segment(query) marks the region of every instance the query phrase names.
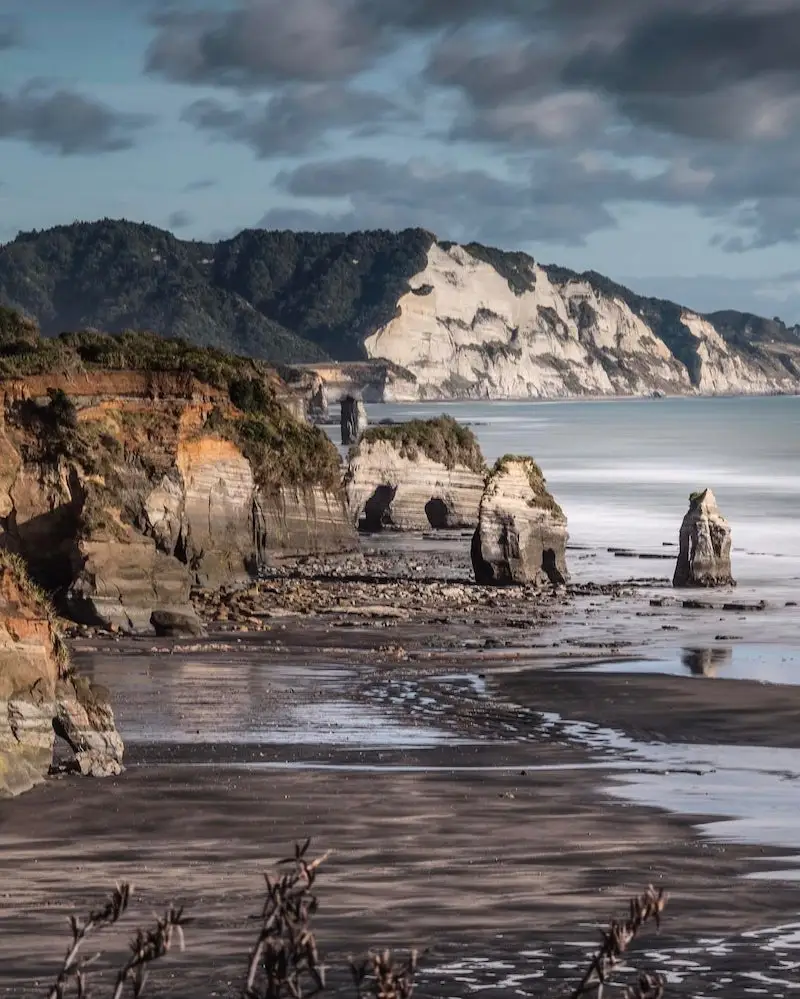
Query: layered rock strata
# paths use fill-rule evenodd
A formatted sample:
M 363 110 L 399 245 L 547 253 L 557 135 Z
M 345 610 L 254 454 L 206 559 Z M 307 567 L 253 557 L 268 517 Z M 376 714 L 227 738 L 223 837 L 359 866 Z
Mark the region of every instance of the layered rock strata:
M 472 540 L 472 561 L 476 582 L 482 585 L 500 586 L 513 584 L 560 585 L 567 581 L 566 551 L 567 519 L 548 490 L 542 472 L 530 457 L 506 456 L 498 461 L 489 475 L 480 501 L 478 525 Z
M 345 508 L 338 455 L 321 430 L 299 422 L 274 398 L 267 420 L 236 408 L 226 390 L 217 389 L 188 374 L 104 370 L 85 375 L 44 375 L 0 382 L 0 546 L 22 555 L 36 580 L 59 597 L 66 612 L 77 621 L 129 631 L 150 631 L 153 610 L 189 613 L 190 587 L 245 584 L 273 555 L 346 550 L 356 545 L 355 533 Z
M 430 420 L 389 427 L 373 427 L 363 435 L 359 444 L 351 453 L 345 479 L 347 502 L 351 517 L 363 530 L 372 531 L 388 528 L 403 530 L 417 530 L 471 527 L 477 525 L 478 509 L 483 489 L 485 470 L 478 446 L 470 431 L 458 427 L 451 419 Z
M 56 732 L 64 738 L 73 750 L 81 773 L 102 776 L 119 773 L 122 768 L 123 743 L 116 729 L 107 691 L 76 675 L 69 666 L 64 645 L 58 633 L 51 607 L 29 580 L 20 561 L 0 552 L 0 796 L 14 795 L 29 789 L 45 778 L 51 765 Z
M 719 510 L 714 494 L 709 488 L 690 494 L 690 505 L 681 525 L 679 536 L 679 552 L 672 584 L 676 587 L 725 587 L 735 585 L 731 564 L 731 527 Z

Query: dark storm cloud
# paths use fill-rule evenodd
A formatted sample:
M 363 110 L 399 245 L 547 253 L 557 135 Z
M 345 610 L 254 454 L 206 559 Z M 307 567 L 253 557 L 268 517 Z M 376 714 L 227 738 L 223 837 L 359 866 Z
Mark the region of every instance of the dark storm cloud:
M 0 139 L 15 139 L 24 141 L 42 150 L 63 155 L 107 153 L 132 147 L 137 133 L 150 120 L 145 116 L 118 112 L 103 103 L 67 89 L 51 89 L 35 82 L 28 85 L 15 95 L 0 94 Z
M 186 210 L 176 210 L 171 213 L 168 218 L 168 228 L 175 231 L 191 226 L 195 220 L 194 216 Z
M 353 80 L 410 40 L 424 45 L 413 53 L 428 52 L 424 79 L 411 82 L 422 113 L 430 96 L 437 100 L 437 136 L 481 144 L 490 156 L 510 157 L 518 179 L 508 184 L 479 171 L 458 170 L 445 181 L 376 160 L 351 162 L 365 188 L 341 191 L 349 206 L 332 215 L 303 205 L 287 208 L 282 216 L 329 225 L 419 223 L 448 232 L 493 232 L 493 239 L 578 241 L 614 223 L 613 206 L 633 201 L 693 208 L 720 226 L 719 244 L 732 251 L 800 239 L 800 63 L 800 0 L 370 0 L 233 0 L 230 9 L 187 12 L 185 7 L 158 15 L 148 59 L 148 70 L 179 83 L 273 92 L 267 103 L 232 106 L 206 96 L 187 111 L 188 119 L 211 134 L 249 144 L 259 156 L 300 154 L 316 148 L 332 129 L 380 128 L 386 121 L 379 106 L 358 105 Z M 322 162 L 284 180 L 288 194 L 307 184 L 303 198 L 319 197 L 326 186 L 348 186 L 340 165 Z M 318 85 L 319 108 L 307 95 Z M 394 59 L 392 72 L 402 72 L 402 60 Z M 638 170 L 621 168 L 626 161 L 639 164 Z
M 445 168 L 426 161 L 390 163 L 367 157 L 306 164 L 280 174 L 276 184 L 288 194 L 301 199 L 344 199 L 346 205 L 339 211 L 317 211 L 305 205 L 269 211 L 259 224 L 269 227 L 299 226 L 318 229 L 388 228 L 425 227 L 444 237 L 513 244 L 538 239 L 577 245 L 583 243 L 587 233 L 616 224 L 608 209 L 592 197 L 589 186 L 577 191 L 567 178 L 562 178 L 556 163 L 545 165 L 534 174 L 508 180 L 478 169 Z
M 249 90 L 291 81 L 320 81 L 346 79 L 365 67 L 374 53 L 377 37 L 373 21 L 349 0 L 254 0 L 225 13 L 195 12 L 173 12 L 156 18 L 158 29 L 147 55 L 147 70 L 172 80 L 185 83 L 210 84 Z
M 218 139 L 226 139 L 246 143 L 261 158 L 306 152 L 319 144 L 327 132 L 349 128 L 357 135 L 367 135 L 392 121 L 402 120 L 408 117 L 397 104 L 381 95 L 340 86 L 304 84 L 288 86 L 275 94 L 264 104 L 255 103 L 233 108 L 211 98 L 200 100 L 189 106 L 184 113 L 184 119 Z
M 7 50 L 17 47 L 22 44 L 23 39 L 21 27 L 17 21 L 13 19 L 4 17 L 0 15 L 0 51 Z

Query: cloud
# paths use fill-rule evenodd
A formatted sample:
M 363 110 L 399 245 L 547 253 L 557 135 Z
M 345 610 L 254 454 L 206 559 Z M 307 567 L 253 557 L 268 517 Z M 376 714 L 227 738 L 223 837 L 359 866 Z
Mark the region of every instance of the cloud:
M 194 216 L 186 210 L 176 210 L 171 213 L 168 218 L 168 227 L 172 230 L 178 230 L 186 228 L 192 225 L 195 220 Z
M 356 3 L 346 0 L 252 0 L 224 13 L 200 12 L 170 12 L 156 18 L 157 32 L 147 54 L 146 66 L 149 71 L 176 82 L 214 85 L 250 90 L 292 81 L 316 82 L 346 79 L 366 67 L 380 48 L 377 30 L 372 21 Z
M 150 120 L 147 116 L 118 112 L 103 103 L 67 89 L 50 89 L 35 81 L 25 86 L 15 95 L 0 94 L 0 139 L 14 139 L 27 142 L 37 148 L 64 156 L 118 151 L 132 147 L 137 133 Z
M 0 52 L 17 47 L 22 44 L 23 37 L 20 25 L 17 20 L 7 17 L 0 16 Z
M 225 6 L 206 0 L 206 9 L 191 13 L 180 7 L 154 15 L 155 33 L 147 58 L 147 69 L 169 81 L 237 91 L 249 97 L 237 104 L 205 92 L 186 110 L 186 119 L 216 139 L 246 143 L 260 157 L 319 154 L 335 131 L 385 131 L 402 113 L 371 92 L 362 74 L 380 64 L 400 91 L 413 94 L 418 120 L 436 128 L 419 133 L 427 151 L 439 140 L 443 163 L 451 154 L 443 143 L 455 140 L 481 149 L 480 163 L 494 157 L 498 175 L 517 173 L 524 218 L 499 219 L 478 204 L 473 211 L 485 231 L 525 233 L 524 242 L 549 238 L 570 244 L 614 223 L 616 205 L 637 202 L 692 208 L 718 226 L 718 245 L 732 252 L 800 240 L 800 63 L 794 54 L 800 29 L 800 0 L 511 0 L 232 0 Z M 423 219 L 412 198 L 416 184 L 445 232 L 462 226 L 471 209 L 443 186 L 435 198 L 433 185 L 375 160 L 363 178 L 407 185 L 409 205 L 390 189 L 383 206 L 377 193 L 346 192 L 340 213 L 303 204 L 285 206 L 285 216 L 344 224 L 359 220 Z M 479 171 L 449 171 L 455 182 L 476 185 Z M 409 78 L 421 58 L 426 65 L 422 78 Z M 531 198 L 551 199 L 536 207 Z
M 800 272 L 787 272 L 775 276 L 729 277 L 714 274 L 670 277 L 654 276 L 621 278 L 621 283 L 635 289 L 639 293 L 672 300 L 698 312 L 711 312 L 730 309 L 767 316 L 780 316 L 789 326 L 800 321 Z
M 258 224 L 274 228 L 301 227 L 315 229 L 401 228 L 418 226 L 434 230 L 440 237 L 514 245 L 537 240 L 549 240 L 568 245 L 581 245 L 589 232 L 615 227 L 615 219 L 607 208 L 591 196 L 589 185 L 576 190 L 551 163 L 511 181 L 483 170 L 446 167 L 423 159 L 397 164 L 367 157 L 309 163 L 279 174 L 276 182 L 280 189 L 298 200 L 343 200 L 340 210 L 317 210 L 304 204 L 286 206 L 269 211 Z M 575 164 L 576 175 L 583 168 Z
M 212 188 L 217 185 L 218 181 L 208 178 L 203 178 L 187 183 L 183 189 L 185 193 L 189 193 Z
M 250 146 L 259 158 L 306 152 L 322 143 L 327 132 L 350 128 L 360 135 L 373 134 L 392 121 L 404 120 L 409 116 L 400 106 L 382 95 L 336 85 L 298 84 L 285 87 L 264 103 L 253 102 L 233 108 L 211 98 L 196 101 L 185 110 L 183 118 L 218 140 L 233 140 Z

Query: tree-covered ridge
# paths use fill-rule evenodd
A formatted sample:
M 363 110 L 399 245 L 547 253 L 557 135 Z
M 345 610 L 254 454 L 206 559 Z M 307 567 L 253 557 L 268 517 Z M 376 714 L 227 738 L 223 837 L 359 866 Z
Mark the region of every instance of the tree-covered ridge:
M 109 219 L 25 233 L 0 248 L 0 302 L 36 318 L 47 336 L 67 330 L 98 328 L 117 333 L 134 327 L 275 362 L 288 363 L 364 359 L 363 339 L 395 315 L 398 300 L 408 288 L 409 279 L 423 268 L 434 236 L 422 230 L 361 232 L 350 234 L 247 230 L 228 240 L 212 243 L 181 240 L 153 226 Z

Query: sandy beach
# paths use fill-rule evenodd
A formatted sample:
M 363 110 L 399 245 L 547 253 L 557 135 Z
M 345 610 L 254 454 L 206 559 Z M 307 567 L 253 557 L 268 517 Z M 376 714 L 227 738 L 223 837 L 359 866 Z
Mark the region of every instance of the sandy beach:
M 476 990 L 541 995 L 541 979 L 571 981 L 608 917 L 623 912 L 628 897 L 652 883 L 671 893 L 663 934 L 643 937 L 632 963 L 667 975 L 670 995 L 713 995 L 725 981 L 725 995 L 784 995 L 794 974 L 800 927 L 800 839 L 794 831 L 794 788 L 800 776 L 800 672 L 794 640 L 798 612 L 783 592 L 766 599 L 743 588 L 676 599 L 668 580 L 669 562 L 593 551 L 594 562 L 656 569 L 602 586 L 583 583 L 542 597 L 520 588 L 488 593 L 470 584 L 463 546 L 458 535 L 365 538 L 359 555 L 288 562 L 246 595 L 231 596 L 206 640 L 113 639 L 85 634 L 73 641 L 77 665 L 113 691 L 116 716 L 127 747 L 125 774 L 101 782 L 64 775 L 0 809 L 0 861 L 6 932 L 0 987 L 7 996 L 41 996 L 66 945 L 66 916 L 95 906 L 117 879 L 134 881 L 136 905 L 124 929 L 107 935 L 108 958 L 121 954 L 126 932 L 168 901 L 185 904 L 193 917 L 186 954 L 171 956 L 153 973 L 153 994 L 236 996 L 261 899 L 261 875 L 297 840 L 311 835 L 319 851 L 334 850 L 320 882 L 319 940 L 334 969 L 369 946 L 426 947 L 419 984 L 422 994 L 459 997 Z M 332 984 L 345 989 L 347 978 L 332 970 Z

